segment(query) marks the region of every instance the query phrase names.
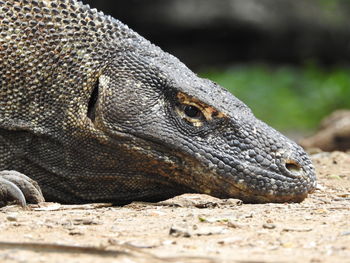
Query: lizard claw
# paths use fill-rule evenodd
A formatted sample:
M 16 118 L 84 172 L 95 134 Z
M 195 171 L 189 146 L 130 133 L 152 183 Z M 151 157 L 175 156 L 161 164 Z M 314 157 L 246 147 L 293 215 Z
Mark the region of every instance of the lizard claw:
M 27 201 L 30 203 L 36 203 L 43 202 L 44 198 L 40 188 L 36 181 L 33 180 L 21 173 L 14 171 L 0 171 L 0 203 L 6 204 L 10 201 L 14 201 L 23 207 L 26 206 Z

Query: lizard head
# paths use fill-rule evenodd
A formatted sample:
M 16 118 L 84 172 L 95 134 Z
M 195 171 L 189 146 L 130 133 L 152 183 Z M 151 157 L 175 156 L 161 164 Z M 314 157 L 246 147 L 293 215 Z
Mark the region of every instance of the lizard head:
M 212 81 L 200 78 L 174 57 L 149 44 L 142 43 L 139 48 L 127 51 L 107 67 L 100 76 L 98 85 L 94 92 L 96 104 L 90 109 L 90 114 L 97 127 L 105 132 L 111 137 L 117 137 L 124 133 L 132 137 L 128 143 L 130 150 L 139 152 L 133 159 L 133 164 L 140 168 L 130 168 L 129 172 L 157 178 L 175 183 L 184 191 L 200 192 L 223 198 L 239 198 L 248 202 L 299 202 L 315 189 L 316 183 L 315 173 L 309 157 L 298 145 L 256 118 L 248 107 L 229 92 Z M 167 192 L 172 192 L 164 186 L 165 198 Z
M 255 118 L 247 106 L 227 91 L 211 81 L 198 77 L 177 59 L 151 44 L 119 21 L 94 10 L 75 0 L 42 0 L 16 1 L 0 1 L 0 59 L 1 113 L 0 120 L 2 129 L 25 131 L 26 136 L 17 142 L 31 153 L 17 153 L 22 160 L 17 164 L 30 172 L 51 200 L 69 202 L 111 201 L 120 203 L 140 199 L 161 199 L 185 192 L 197 192 L 225 198 L 230 197 L 252 202 L 270 202 L 301 201 L 315 188 L 316 180 L 312 165 L 308 157 L 300 147 L 273 129 Z M 12 154 L 5 152 L 5 159 L 9 158 L 12 168 Z

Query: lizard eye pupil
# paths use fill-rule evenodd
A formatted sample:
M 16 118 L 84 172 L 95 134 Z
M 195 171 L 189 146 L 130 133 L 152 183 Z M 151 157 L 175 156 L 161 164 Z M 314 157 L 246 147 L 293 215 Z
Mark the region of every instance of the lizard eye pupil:
M 201 112 L 197 107 L 190 105 L 185 105 L 184 108 L 184 113 L 188 116 L 186 117 L 193 118 L 199 118 L 201 116 Z

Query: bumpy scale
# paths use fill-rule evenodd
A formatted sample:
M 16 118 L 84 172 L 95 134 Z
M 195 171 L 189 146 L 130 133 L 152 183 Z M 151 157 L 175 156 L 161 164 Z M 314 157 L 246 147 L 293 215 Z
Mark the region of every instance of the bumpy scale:
M 224 198 L 232 197 L 251 202 L 269 202 L 302 201 L 316 186 L 315 173 L 309 158 L 299 146 L 257 119 L 245 105 L 227 91 L 211 81 L 199 78 L 176 58 L 164 52 L 118 21 L 74 0 L 0 0 L 0 202 L 15 200 L 22 204 L 46 200 L 70 203 L 100 202 L 105 201 L 121 204 L 136 200 L 155 201 L 186 192 L 205 193 Z

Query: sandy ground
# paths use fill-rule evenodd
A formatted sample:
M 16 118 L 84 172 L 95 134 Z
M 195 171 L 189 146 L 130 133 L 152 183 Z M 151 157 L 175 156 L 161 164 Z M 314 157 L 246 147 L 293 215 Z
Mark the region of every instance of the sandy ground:
M 38 206 L 32 206 L 25 210 L 16 206 L 5 207 L 0 210 L 0 262 L 247 262 L 350 262 L 350 154 L 334 152 L 313 154 L 312 158 L 317 169 L 320 188 L 301 204 L 242 204 L 238 199 L 221 200 L 204 195 L 185 195 L 157 204 L 134 203 L 124 207 L 112 207 L 107 204 L 96 204 L 80 206 L 67 206 L 51 203 L 45 203 Z

